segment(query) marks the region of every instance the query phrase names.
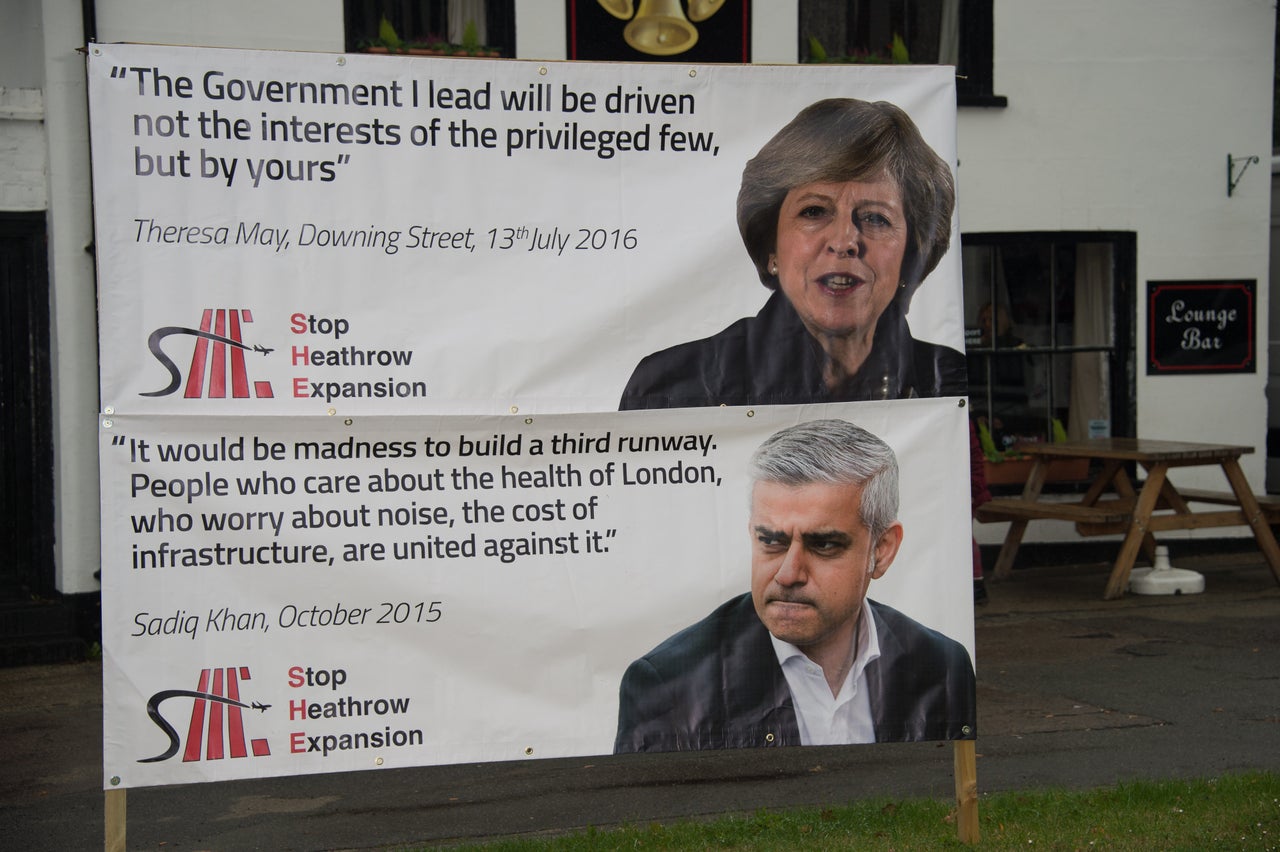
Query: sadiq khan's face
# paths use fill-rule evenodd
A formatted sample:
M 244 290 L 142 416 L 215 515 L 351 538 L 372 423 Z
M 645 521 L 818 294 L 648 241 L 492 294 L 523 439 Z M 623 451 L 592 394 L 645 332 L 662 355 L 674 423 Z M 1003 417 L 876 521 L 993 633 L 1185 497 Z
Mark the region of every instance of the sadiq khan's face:
M 858 486 L 812 483 L 796 486 L 760 481 L 753 487 L 749 527 L 752 538 L 752 594 L 756 612 L 771 634 L 804 650 L 813 659 L 827 651 L 846 654 L 852 642 L 857 618 L 870 581 L 883 575 L 896 555 L 902 536 L 902 526 L 896 523 L 875 541 L 859 516 L 862 489 Z

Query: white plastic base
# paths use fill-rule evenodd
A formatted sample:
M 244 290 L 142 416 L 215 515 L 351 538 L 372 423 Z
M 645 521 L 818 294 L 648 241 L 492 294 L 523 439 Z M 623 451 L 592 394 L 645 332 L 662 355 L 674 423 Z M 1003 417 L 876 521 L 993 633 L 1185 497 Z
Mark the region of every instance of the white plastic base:
M 1129 589 L 1132 593 L 1144 595 L 1168 595 L 1197 594 L 1204 591 L 1205 583 L 1203 575 L 1194 571 L 1175 568 L 1169 564 L 1167 547 L 1157 545 L 1155 563 L 1153 567 L 1136 568 L 1131 571 Z
M 1197 594 L 1204 591 L 1205 583 L 1203 575 L 1197 572 L 1183 569 L 1171 568 L 1159 570 L 1152 568 L 1136 568 L 1131 572 L 1130 592 L 1143 595 L 1164 595 Z

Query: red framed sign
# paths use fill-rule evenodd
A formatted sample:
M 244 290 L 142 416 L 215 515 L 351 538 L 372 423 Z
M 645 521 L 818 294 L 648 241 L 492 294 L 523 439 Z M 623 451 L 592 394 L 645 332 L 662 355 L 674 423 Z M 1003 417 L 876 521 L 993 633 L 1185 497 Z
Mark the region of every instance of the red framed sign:
M 1256 280 L 1229 280 L 1225 281 L 1148 281 L 1148 375 L 1211 373 L 1252 373 L 1256 371 Z

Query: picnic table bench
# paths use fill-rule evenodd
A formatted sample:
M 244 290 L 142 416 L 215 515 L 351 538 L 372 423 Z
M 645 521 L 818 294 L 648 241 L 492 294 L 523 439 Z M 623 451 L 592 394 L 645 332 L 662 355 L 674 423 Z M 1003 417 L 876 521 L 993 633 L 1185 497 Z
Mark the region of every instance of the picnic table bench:
M 1016 448 L 1036 460 L 1019 498 L 996 498 L 974 511 L 978 522 L 1010 522 L 994 571 L 995 579 L 1008 578 L 1028 523 L 1037 520 L 1060 520 L 1074 523 L 1080 535 L 1124 534 L 1103 598 L 1114 599 L 1124 594 L 1139 549 L 1154 561 L 1155 532 L 1233 526 L 1249 526 L 1276 579 L 1280 584 L 1280 550 L 1269 524 L 1280 523 L 1280 499 L 1253 494 L 1238 464 L 1238 456 L 1253 452 L 1253 447 L 1129 438 L 1106 438 L 1064 442 L 1022 445 Z M 1083 458 L 1102 463 L 1083 498 L 1073 502 L 1044 499 L 1042 491 L 1050 461 L 1065 458 Z M 1170 467 L 1217 466 L 1223 471 L 1232 490 L 1215 491 L 1175 487 L 1166 475 Z M 1124 468 L 1132 462 L 1144 468 L 1147 476 L 1139 492 Z M 1191 503 L 1231 507 L 1217 510 L 1193 510 Z

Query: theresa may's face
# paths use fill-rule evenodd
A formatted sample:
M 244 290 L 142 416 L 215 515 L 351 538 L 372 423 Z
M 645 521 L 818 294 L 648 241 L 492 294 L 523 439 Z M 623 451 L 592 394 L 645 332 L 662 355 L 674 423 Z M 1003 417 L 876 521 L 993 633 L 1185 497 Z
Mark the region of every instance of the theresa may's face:
M 900 283 L 902 266 L 909 236 L 900 188 L 894 179 L 883 175 L 871 180 L 836 183 L 818 182 L 798 186 L 787 194 L 780 209 L 775 252 L 770 259 L 771 268 L 776 264 L 780 287 L 811 334 L 820 337 L 840 337 L 872 334 L 878 319 L 893 298 Z

